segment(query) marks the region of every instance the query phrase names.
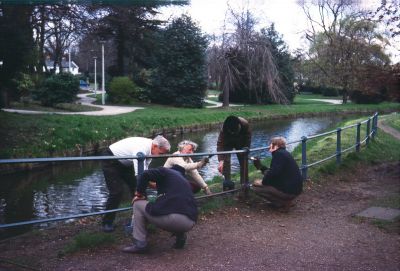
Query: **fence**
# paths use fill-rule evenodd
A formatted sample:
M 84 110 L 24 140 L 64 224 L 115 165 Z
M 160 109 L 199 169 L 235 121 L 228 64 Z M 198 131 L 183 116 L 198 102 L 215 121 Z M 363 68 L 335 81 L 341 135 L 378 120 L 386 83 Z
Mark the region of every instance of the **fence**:
M 307 180 L 308 168 L 315 166 L 331 159 L 336 158 L 336 163 L 341 163 L 342 154 L 353 149 L 359 152 L 362 144 L 368 145 L 371 139 L 377 135 L 378 113 L 374 113 L 376 114 L 361 122 L 334 130 L 319 134 L 310 136 L 303 136 L 300 140 L 289 142 L 286 145 L 301 143 L 301 164 L 300 168 L 302 173 L 303 180 Z M 113 160 L 128 159 L 138 159 L 138 174 L 142 173 L 144 169 L 144 162 L 146 158 L 153 158 L 157 159 L 171 157 L 201 157 L 222 154 L 242 154 L 245 162 L 243 172 L 240 176 L 240 188 L 222 192 L 196 197 L 196 199 L 200 199 L 218 196 L 239 191 L 241 191 L 246 195 L 250 186 L 248 178 L 248 169 L 249 153 L 267 150 L 269 147 L 261 147 L 252 149 L 246 148 L 241 150 L 206 153 L 182 154 L 152 155 L 146 156 L 139 152 L 136 156 L 102 156 L 80 157 L 40 158 L 16 159 L 0 159 L 0 164 L 35 163 L 51 163 L 56 162 L 79 161 Z M 307 164 L 307 144 L 310 140 L 325 136 L 331 135 L 336 134 L 336 153 L 315 162 Z M 0 229 L 7 228 L 52 222 L 106 214 L 105 213 L 126 211 L 132 209 L 132 207 L 126 207 L 112 210 L 75 215 L 46 219 L 28 221 L 6 224 L 0 224 Z M 342 149 L 342 143 L 341 136 L 343 131 L 352 128 L 356 128 L 355 143 L 349 147 Z M 362 124 L 366 124 L 365 138 L 361 140 L 361 128 Z

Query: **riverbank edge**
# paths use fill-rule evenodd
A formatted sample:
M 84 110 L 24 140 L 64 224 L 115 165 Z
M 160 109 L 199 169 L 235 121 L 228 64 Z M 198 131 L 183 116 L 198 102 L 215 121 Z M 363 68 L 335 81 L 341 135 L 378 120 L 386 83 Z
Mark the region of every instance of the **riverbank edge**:
M 345 110 L 341 112 L 311 112 L 293 113 L 269 115 L 261 115 L 257 117 L 247 117 L 247 120 L 254 122 L 273 120 L 309 117 L 321 117 L 335 115 L 339 114 L 343 116 L 362 114 L 375 114 L 376 110 L 361 109 L 359 110 Z M 76 148 L 52 153 L 48 156 L 49 158 L 62 157 L 85 157 L 93 155 L 99 155 L 107 147 L 118 139 L 112 138 L 113 139 L 103 140 L 99 142 L 89 142 L 84 146 L 77 144 Z M 206 131 L 221 127 L 222 123 L 220 122 L 215 122 L 211 123 L 204 123 L 185 126 L 154 129 L 147 134 L 137 135 L 131 135 L 133 136 L 154 137 L 159 134 L 162 134 L 167 137 L 173 137 L 191 132 Z M 44 168 L 52 165 L 56 162 L 51 163 L 30 163 L 8 164 L 4 164 L 0 165 L 0 176 L 23 171 L 30 171 Z M 385 114 L 395 112 L 399 110 L 393 109 L 378 110 L 378 114 Z

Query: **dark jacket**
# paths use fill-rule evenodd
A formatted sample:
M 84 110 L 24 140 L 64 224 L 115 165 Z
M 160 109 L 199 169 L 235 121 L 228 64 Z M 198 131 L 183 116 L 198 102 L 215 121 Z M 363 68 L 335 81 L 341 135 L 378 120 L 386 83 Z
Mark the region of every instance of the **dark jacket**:
M 217 142 L 217 151 L 222 151 L 235 149 L 238 150 L 242 149 L 245 147 L 250 147 L 251 141 L 251 130 L 249 124 L 247 120 L 241 117 L 238 117 L 240 122 L 241 129 L 240 130 L 239 135 L 233 137 L 229 135 L 226 135 L 223 130 L 220 131 Z M 218 161 L 224 160 L 225 159 L 225 155 L 218 155 Z
M 190 184 L 180 172 L 169 168 L 160 167 L 147 170 L 138 177 L 138 182 L 137 191 L 145 196 L 147 187 L 149 181 L 156 181 L 158 196 L 155 202 L 149 202 L 146 207 L 146 212 L 154 216 L 168 215 L 173 213 L 182 214 L 188 216 L 192 221 L 196 222 L 197 220 L 198 212 L 196 202 L 193 196 Z
M 274 187 L 282 192 L 287 194 L 298 195 L 302 192 L 303 183 L 299 168 L 297 164 L 291 154 L 284 148 L 280 148 L 272 153 L 272 160 L 270 165 L 270 169 L 265 172 L 264 176 L 262 181 L 263 185 L 269 185 Z

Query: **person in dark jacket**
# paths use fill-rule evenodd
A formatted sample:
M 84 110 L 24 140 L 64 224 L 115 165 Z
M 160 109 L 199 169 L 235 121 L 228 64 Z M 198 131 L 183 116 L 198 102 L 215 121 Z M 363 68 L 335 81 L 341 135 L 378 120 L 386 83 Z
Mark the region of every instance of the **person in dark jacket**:
M 147 243 L 146 239 L 147 235 L 146 226 L 146 222 L 149 222 L 160 228 L 173 233 L 176 237 L 176 241 L 173 247 L 179 249 L 183 248 L 186 242 L 186 232 L 192 229 L 197 220 L 198 214 L 197 205 L 188 180 L 184 177 L 185 169 L 179 165 L 175 165 L 170 168 L 161 167 L 147 170 L 139 176 L 137 190 L 133 202 L 133 215 L 132 220 L 134 244 L 123 249 L 123 252 L 132 253 L 145 253 L 147 250 Z M 154 203 L 146 200 L 146 189 L 150 181 L 155 181 L 158 195 Z
M 299 168 L 291 154 L 286 149 L 286 140 L 282 137 L 273 137 L 269 146 L 269 150 L 272 154 L 271 164 L 269 169 L 261 164 L 259 158 L 253 161 L 255 167 L 263 172 L 264 176 L 262 180 L 258 179 L 253 182 L 253 189 L 255 193 L 267 199 L 275 207 L 287 210 L 293 205 L 292 201 L 302 192 L 303 185 L 302 178 Z
M 240 150 L 246 147 L 249 148 L 251 143 L 251 130 L 249 124 L 247 120 L 241 117 L 233 116 L 228 116 L 224 121 L 222 129 L 219 134 L 217 142 L 217 151 L 230 151 L 234 149 Z M 234 189 L 234 184 L 231 180 L 231 154 L 222 155 L 222 154 L 218 155 L 218 159 L 219 163 L 218 168 L 219 172 L 224 175 L 224 190 L 230 189 Z M 240 166 L 240 172 L 241 176 L 247 176 L 246 168 L 244 164 L 243 154 L 237 154 Z

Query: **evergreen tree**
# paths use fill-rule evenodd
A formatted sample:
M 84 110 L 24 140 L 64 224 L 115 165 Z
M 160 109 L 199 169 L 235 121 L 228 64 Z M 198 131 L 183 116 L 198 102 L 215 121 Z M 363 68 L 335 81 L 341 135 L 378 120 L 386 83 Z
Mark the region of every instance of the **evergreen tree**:
M 159 47 L 155 56 L 155 69 L 152 75 L 152 84 L 149 96 L 153 102 L 185 107 L 202 107 L 207 84 L 206 71 L 206 55 L 207 41 L 190 17 L 184 15 L 179 18 L 175 19 L 166 29 L 161 31 L 159 37 Z

